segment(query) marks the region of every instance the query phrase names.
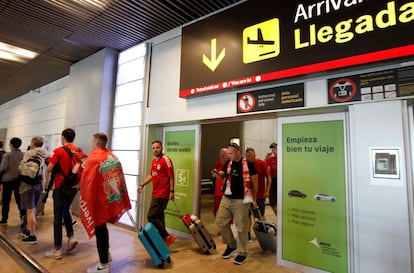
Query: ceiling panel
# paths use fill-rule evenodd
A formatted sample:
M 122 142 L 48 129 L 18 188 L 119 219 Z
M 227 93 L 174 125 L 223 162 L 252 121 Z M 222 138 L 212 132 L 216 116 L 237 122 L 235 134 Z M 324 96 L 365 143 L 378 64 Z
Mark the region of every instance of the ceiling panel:
M 131 0 L 94 0 L 95 5 L 85 4 L 88 0 L 0 0 L 0 42 L 4 42 L 38 52 L 39 56 L 27 64 L 20 63 L 0 61 L 0 105 L 5 102 L 67 75 L 72 64 L 106 47 L 121 51 L 211 13 L 235 4 L 243 2 L 246 0 Z

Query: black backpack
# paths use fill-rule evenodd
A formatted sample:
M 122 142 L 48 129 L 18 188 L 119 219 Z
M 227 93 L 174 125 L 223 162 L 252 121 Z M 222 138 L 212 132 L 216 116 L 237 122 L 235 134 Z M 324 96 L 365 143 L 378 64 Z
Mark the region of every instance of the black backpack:
M 30 185 L 36 185 L 41 183 L 42 179 L 41 175 L 39 175 L 40 171 L 42 168 L 42 159 L 37 155 L 24 162 L 23 161 L 24 167 L 22 168 L 22 172 L 19 176 L 19 180 Z

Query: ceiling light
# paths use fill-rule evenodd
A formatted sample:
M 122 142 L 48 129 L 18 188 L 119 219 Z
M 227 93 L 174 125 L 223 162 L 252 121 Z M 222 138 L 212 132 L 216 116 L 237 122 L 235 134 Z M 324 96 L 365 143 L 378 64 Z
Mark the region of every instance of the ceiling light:
M 46 2 L 50 2 L 63 9 L 73 10 L 73 5 L 70 3 L 74 3 L 78 5 L 87 9 L 97 10 L 104 10 L 111 0 L 73 0 L 69 1 L 65 0 L 46 0 Z
M 2 42 L 0 42 L 0 59 L 3 59 L 11 61 L 20 62 L 26 62 L 34 58 L 38 55 L 38 53 L 25 49 L 18 47 Z

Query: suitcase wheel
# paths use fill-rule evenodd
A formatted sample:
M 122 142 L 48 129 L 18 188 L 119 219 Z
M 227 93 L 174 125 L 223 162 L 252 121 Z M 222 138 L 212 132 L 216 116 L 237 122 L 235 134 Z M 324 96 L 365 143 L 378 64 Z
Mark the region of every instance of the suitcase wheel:
M 161 262 L 162 263 L 156 266 L 161 269 L 164 268 L 164 264 L 165 263 Z
M 171 258 L 167 258 L 169 259 L 165 260 L 169 263 L 171 263 Z

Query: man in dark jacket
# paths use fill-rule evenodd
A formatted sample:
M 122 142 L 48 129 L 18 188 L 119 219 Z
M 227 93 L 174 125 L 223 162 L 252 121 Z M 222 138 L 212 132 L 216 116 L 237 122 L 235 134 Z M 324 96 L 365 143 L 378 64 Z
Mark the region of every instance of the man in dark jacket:
M 19 138 L 13 137 L 10 141 L 10 152 L 4 154 L 0 166 L 0 172 L 2 179 L 3 188 L 2 197 L 3 202 L 2 209 L 2 219 L 0 222 L 1 225 L 7 225 L 9 211 L 10 209 L 10 204 L 12 193 L 14 193 L 15 200 L 20 212 L 20 216 L 23 223 L 25 216 L 25 210 L 21 210 L 20 202 L 19 185 L 20 183 L 18 178 L 20 171 L 18 168 L 19 164 L 23 157 L 23 152 L 19 149 L 23 141 Z

